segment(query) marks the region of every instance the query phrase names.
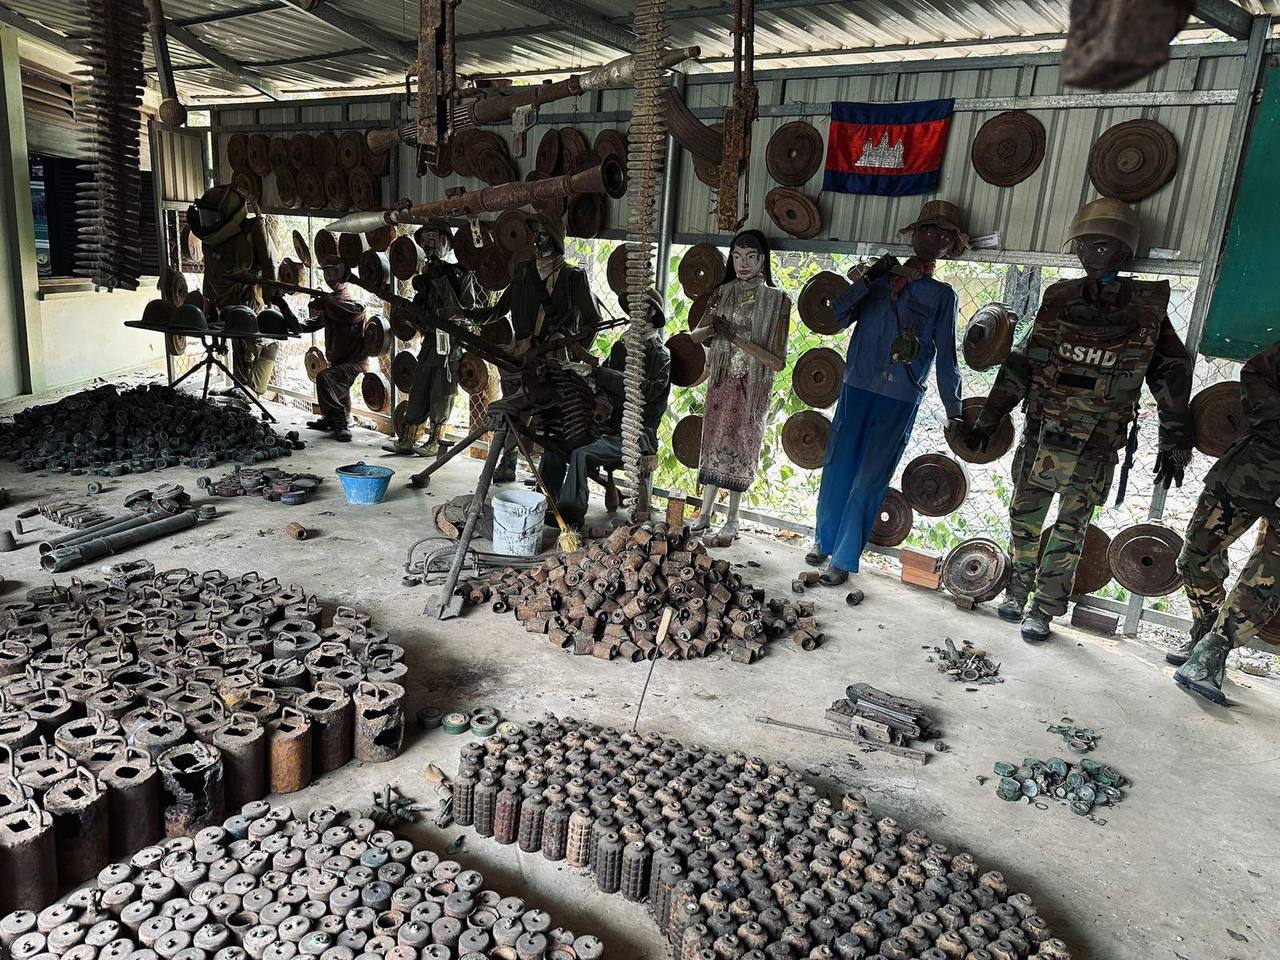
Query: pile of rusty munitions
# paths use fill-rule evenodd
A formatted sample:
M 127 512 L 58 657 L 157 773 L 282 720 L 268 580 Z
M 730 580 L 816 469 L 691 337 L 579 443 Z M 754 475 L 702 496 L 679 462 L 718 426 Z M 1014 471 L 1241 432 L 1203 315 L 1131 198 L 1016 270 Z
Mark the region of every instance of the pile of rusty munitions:
M 217 510 L 210 504 L 202 505 L 198 511 L 192 509 L 191 498 L 180 484 L 166 484 L 151 490 L 137 490 L 124 499 L 125 514 L 111 515 L 81 502 L 65 500 L 48 502 L 23 512 L 20 516 L 38 513 L 61 524 L 74 527 L 71 533 L 45 537 L 38 545 L 41 567 L 48 572 L 63 572 L 115 553 L 194 527 L 198 521 L 214 519 Z
M 381 791 L 372 791 L 372 807 L 362 811 L 361 815 L 373 820 L 380 827 L 388 828 L 417 822 L 422 814 L 434 812 L 433 822 L 438 828 L 452 824 L 452 789 L 446 780 L 436 784 L 436 803 L 420 802 L 414 798 L 403 795 L 395 785 L 387 783 Z
M 1067 803 L 1075 814 L 1086 817 L 1098 808 L 1118 804 L 1124 797 L 1123 788 L 1130 786 L 1127 778 L 1107 764 L 1084 758 L 1074 765 L 1058 756 L 1044 761 L 1026 757 L 1019 765 L 1006 762 L 995 762 L 993 769 L 999 778 L 995 795 L 1006 801 L 1036 802 L 1039 798 Z
M 974 647 L 970 641 L 964 640 L 961 648 L 957 648 L 952 638 L 944 638 L 944 647 L 933 647 L 933 654 L 928 658 L 929 662 L 937 662 L 938 670 L 950 676 L 953 681 L 983 684 L 1003 683 L 1003 677 L 999 676 L 1001 664 L 993 661 L 981 650 Z
M 727 560 L 712 558 L 696 535 L 683 531 L 672 533 L 664 522 L 617 527 L 607 538 L 578 551 L 551 557 L 525 572 L 508 568 L 460 587 L 463 597 L 471 604 L 491 602 L 494 612 L 513 611 L 529 632 L 546 636 L 553 645 L 580 655 L 593 655 L 602 659 L 693 659 L 723 650 L 734 662 L 751 663 L 763 655 L 767 641 L 789 634 L 801 649 L 814 650 L 825 638 L 813 617 L 813 604 L 766 598 L 763 591 L 748 586 Z
M 883 744 L 905 746 L 910 741 L 924 741 L 936 736 L 933 721 L 921 702 L 885 692 L 865 683 L 855 683 L 846 687 L 846 696 L 833 702 L 825 715 L 828 720 L 869 740 Z
M 651 733 L 624 732 L 575 719 L 548 717 L 486 741 L 464 745 L 453 785 L 455 821 L 503 844 L 592 871 L 598 890 L 648 905 L 677 957 L 988 957 L 1069 960 L 1068 947 L 1053 934 L 1027 894 L 1010 892 L 1000 872 L 981 872 L 972 854 L 952 851 L 920 830 L 905 831 L 891 818 L 876 819 L 860 794 L 850 793 L 833 803 L 786 766 L 737 752 L 726 755 Z
M 397 836 L 357 813 L 320 805 L 301 817 L 288 808 L 259 800 L 245 804 L 237 813 L 184 838 L 142 848 L 132 857 L 101 869 L 93 883 L 47 909 L 48 900 L 0 918 L 0 937 L 12 957 L 65 956 L 72 960 L 157 957 L 187 960 L 202 958 L 281 960 L 294 957 L 448 960 L 455 957 L 566 958 L 601 960 L 605 952 L 598 938 L 572 933 L 520 899 L 489 888 L 481 874 Z
M 204 476 L 197 479 L 197 485 L 212 494 L 221 497 L 255 496 L 273 502 L 280 502 L 286 505 L 300 505 L 310 499 L 322 482 L 321 476 L 308 473 L 288 473 L 277 468 L 241 468 L 237 465 L 229 473 L 215 479 Z
M 45 470 L 60 473 L 118 476 L 183 465 L 205 470 L 223 460 L 251 465 L 291 454 L 295 441 L 278 435 L 268 426 L 236 407 L 218 405 L 166 386 L 149 384 L 123 390 L 115 385 L 106 385 L 77 393 L 52 403 L 30 407 L 16 414 L 11 424 L 0 425 L 0 458 L 15 460 L 19 472 Z
M 399 754 L 404 726 L 403 649 L 354 607 L 327 607 L 301 589 L 251 573 L 238 577 L 176 569 L 158 574 L 147 560 L 108 567 L 105 578 L 37 588 L 0 606 L 0 743 L 12 756 L 12 770 L 0 792 L 0 902 L 13 909 L 52 899 L 52 894 L 17 903 L 6 899 L 50 823 L 56 856 L 39 869 L 52 890 L 92 878 L 107 862 L 161 838 L 183 836 L 221 820 L 223 811 L 270 794 L 301 790 L 317 776 L 351 761 L 384 762 Z

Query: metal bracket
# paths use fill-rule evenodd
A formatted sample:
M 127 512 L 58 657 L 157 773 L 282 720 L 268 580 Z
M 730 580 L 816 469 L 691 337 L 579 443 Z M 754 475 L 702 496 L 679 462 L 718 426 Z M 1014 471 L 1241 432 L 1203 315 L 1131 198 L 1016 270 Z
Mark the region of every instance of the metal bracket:
M 531 104 L 516 108 L 512 117 L 512 142 L 511 151 L 514 158 L 523 158 L 526 153 L 526 133 L 537 116 L 537 106 Z

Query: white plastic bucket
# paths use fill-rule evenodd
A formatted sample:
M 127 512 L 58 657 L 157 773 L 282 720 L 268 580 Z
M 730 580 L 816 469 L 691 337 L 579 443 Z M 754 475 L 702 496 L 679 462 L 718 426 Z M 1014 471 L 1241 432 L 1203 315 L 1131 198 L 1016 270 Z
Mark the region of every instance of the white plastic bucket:
M 495 553 L 517 556 L 534 556 L 539 550 L 547 506 L 545 495 L 536 491 L 515 490 L 497 492 L 492 499 L 493 517 L 494 521 L 492 542 Z

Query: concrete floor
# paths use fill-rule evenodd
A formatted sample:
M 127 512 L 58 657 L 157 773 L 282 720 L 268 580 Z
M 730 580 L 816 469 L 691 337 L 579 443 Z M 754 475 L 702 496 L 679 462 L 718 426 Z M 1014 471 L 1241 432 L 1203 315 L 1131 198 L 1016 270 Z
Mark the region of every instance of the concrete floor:
M 687 740 L 786 760 L 836 795 L 851 788 L 870 794 L 875 809 L 977 858 L 984 869 L 1002 869 L 1013 888 L 1028 892 L 1077 958 L 1124 960 L 1249 960 L 1280 956 L 1275 890 L 1280 889 L 1280 685 L 1233 674 L 1231 710 L 1213 707 L 1176 690 L 1158 652 L 1136 641 L 1102 639 L 1063 627 L 1045 648 L 1031 649 L 987 607 L 971 613 L 883 574 L 864 572 L 856 581 L 868 597 L 856 610 L 843 605 L 844 591 L 811 591 L 828 642 L 812 654 L 780 643 L 752 667 L 715 657 L 695 663 L 658 662 L 638 725 Z M 334 477 L 309 504 L 291 508 L 258 500 L 217 500 L 218 520 L 136 551 L 163 568 L 256 570 L 328 599 L 365 607 L 408 650 L 410 715 L 427 702 L 446 710 L 490 704 L 515 721 L 551 711 L 620 726 L 630 725 L 650 665 L 574 658 L 524 633 L 511 617 L 483 610 L 444 624 L 420 614 L 430 588 L 400 585 L 405 549 L 432 531 L 428 511 L 444 498 L 471 491 L 481 462 L 464 458 L 447 468 L 427 492 L 410 491 L 405 481 L 422 462 L 386 457 L 377 449 L 383 438 L 359 429 L 351 445 L 317 440 L 282 466 L 333 476 L 334 467 L 357 460 L 388 463 L 400 471 L 383 506 L 347 507 Z M 483 871 L 490 883 L 550 912 L 557 923 L 604 938 L 612 957 L 659 958 L 669 955 L 641 908 L 595 892 L 587 875 L 476 837 L 467 830 L 416 825 L 406 835 L 440 849 L 458 834 L 467 836 L 458 858 Z M 1105 811 L 1105 826 L 1053 804 L 1048 811 L 998 800 L 992 762 L 1062 754 L 1066 746 L 1044 727 L 1065 715 L 1103 733 L 1094 757 L 1114 765 L 1134 782 L 1123 804 Z M 753 723 L 758 714 L 823 727 L 822 710 L 858 679 L 924 701 L 932 708 L 950 750 L 921 765 L 876 753 L 859 753 L 855 770 L 842 742 Z M 432 760 L 452 772 L 463 738 L 414 730 L 400 759 L 375 769 L 349 766 L 287 800 L 302 810 L 320 801 L 363 807 L 373 786 L 393 780 L 409 795 L 428 796 L 421 770 Z M 986 648 L 1003 666 L 1004 683 L 968 689 L 938 673 L 926 650 L 947 636 Z M 773 594 L 787 594 L 804 547 L 748 535 L 726 555 L 736 562 L 758 561 L 747 577 Z M 12 495 L 0 525 L 41 496 L 82 491 L 83 478 L 18 474 L 10 463 L 0 463 L 0 482 Z M 6 599 L 49 579 L 38 572 L 33 546 L 0 557 Z M 126 492 L 162 479 L 141 476 L 112 481 L 102 498 L 117 508 Z M 290 519 L 311 527 L 314 538 L 296 543 L 282 532 Z M 196 471 L 178 468 L 162 475 L 195 491 Z

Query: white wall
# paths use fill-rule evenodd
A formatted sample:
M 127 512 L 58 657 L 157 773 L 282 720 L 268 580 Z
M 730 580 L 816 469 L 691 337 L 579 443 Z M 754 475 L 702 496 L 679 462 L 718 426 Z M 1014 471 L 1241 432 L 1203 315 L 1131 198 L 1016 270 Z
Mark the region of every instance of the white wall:
M 123 321 L 140 319 L 146 302 L 156 297 L 154 279 L 144 278 L 138 291 L 67 293 L 47 295 L 40 303 L 39 321 L 43 337 L 43 367 L 46 388 L 63 387 L 97 377 L 107 377 L 144 367 L 164 367 L 164 339 L 162 335 L 123 326 Z

